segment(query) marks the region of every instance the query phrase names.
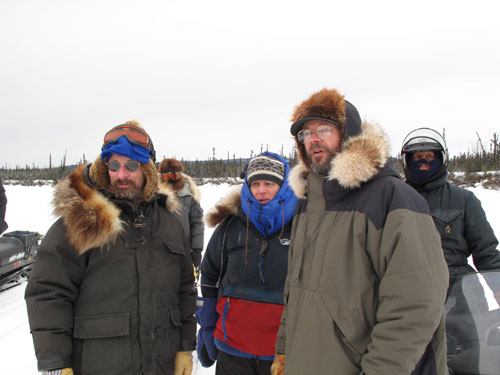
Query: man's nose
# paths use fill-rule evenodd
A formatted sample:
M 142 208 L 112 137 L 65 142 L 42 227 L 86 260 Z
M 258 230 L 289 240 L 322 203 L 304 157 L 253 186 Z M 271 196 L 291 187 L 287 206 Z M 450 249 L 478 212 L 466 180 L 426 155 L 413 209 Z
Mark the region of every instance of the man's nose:
M 316 131 L 312 131 L 314 132 L 311 132 L 310 141 L 313 142 L 319 142 L 321 139 L 318 135 Z
M 120 168 L 117 173 L 119 178 L 128 176 L 129 173 L 126 167 L 124 166 L 126 165 L 121 165 Z

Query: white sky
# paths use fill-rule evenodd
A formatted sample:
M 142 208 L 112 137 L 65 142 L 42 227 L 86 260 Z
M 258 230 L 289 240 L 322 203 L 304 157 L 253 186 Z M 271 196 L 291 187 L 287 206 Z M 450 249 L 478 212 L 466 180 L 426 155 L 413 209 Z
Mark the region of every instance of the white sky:
M 440 131 L 445 128 L 450 154 L 476 150 L 478 132 L 486 146 L 495 132 L 500 133 L 500 34 L 498 1 L 429 0 L 417 1 L 396 0 L 306 1 L 168 0 L 0 0 L 0 113 L 2 120 L 0 135 L 0 166 L 48 165 L 50 153 L 54 164 L 58 165 L 67 151 L 67 163 L 79 162 L 83 154 L 91 161 L 99 154 L 103 134 L 113 126 L 134 119 L 140 122 L 153 138 L 159 161 L 165 156 L 189 159 L 210 157 L 214 146 L 217 158 L 248 156 L 268 143 L 270 151 L 290 153 L 293 143 L 289 130 L 291 114 L 295 106 L 314 92 L 326 87 L 339 89 L 358 109 L 363 118 L 378 122 L 390 136 L 393 156 L 398 152 L 404 136 L 415 127 L 428 126 Z

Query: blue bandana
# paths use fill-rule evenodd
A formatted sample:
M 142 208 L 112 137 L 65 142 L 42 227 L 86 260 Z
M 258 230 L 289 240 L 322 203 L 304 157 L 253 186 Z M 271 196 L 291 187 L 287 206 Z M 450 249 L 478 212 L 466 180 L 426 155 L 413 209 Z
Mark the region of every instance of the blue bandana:
M 241 196 L 241 204 L 243 212 L 247 215 L 254 226 L 265 236 L 272 234 L 279 230 L 293 218 L 298 200 L 295 194 L 289 185 L 287 180 L 290 170 L 288 163 L 279 155 L 269 152 L 265 152 L 262 154 L 271 156 L 281 161 L 285 166 L 285 173 L 283 183 L 280 189 L 274 198 L 266 204 L 262 204 L 254 198 L 248 185 L 245 171 L 245 182 L 242 187 Z
M 101 161 L 109 160 L 112 154 L 116 154 L 130 158 L 139 162 L 147 164 L 149 161 L 149 150 L 141 146 L 129 143 L 125 136 L 121 136 L 116 142 L 107 144 L 103 149 L 101 155 Z

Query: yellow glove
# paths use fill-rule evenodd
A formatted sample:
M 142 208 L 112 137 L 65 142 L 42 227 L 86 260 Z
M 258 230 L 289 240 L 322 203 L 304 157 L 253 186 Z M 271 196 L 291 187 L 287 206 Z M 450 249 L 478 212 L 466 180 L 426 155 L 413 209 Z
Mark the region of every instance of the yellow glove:
M 271 375 L 284 375 L 285 363 L 285 355 L 283 354 L 276 354 L 273 363 L 271 367 Z
M 42 375 L 74 375 L 72 368 L 63 368 L 65 369 L 52 370 L 46 371 L 42 371 Z
M 174 374 L 177 375 L 191 375 L 192 373 L 193 364 L 192 360 L 191 353 L 190 351 L 179 351 L 176 355 L 174 361 L 175 366 L 175 370 Z

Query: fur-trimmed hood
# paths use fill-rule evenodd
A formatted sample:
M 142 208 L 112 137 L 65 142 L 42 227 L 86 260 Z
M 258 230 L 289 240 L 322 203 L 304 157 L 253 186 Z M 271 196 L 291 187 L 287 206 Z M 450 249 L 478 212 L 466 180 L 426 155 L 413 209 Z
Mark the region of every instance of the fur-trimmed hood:
M 214 227 L 221 223 L 228 217 L 232 215 L 236 215 L 240 211 L 241 205 L 241 189 L 242 185 L 238 185 L 232 189 L 226 196 L 219 200 L 213 208 L 209 210 L 205 216 L 205 221 L 209 227 Z
M 175 192 L 180 196 L 187 195 L 191 195 L 196 202 L 200 205 L 201 199 L 201 192 L 200 190 L 192 178 L 188 175 L 181 173 L 182 178 L 187 181 L 188 181 L 189 185 L 189 194 L 183 194 L 184 186 L 185 188 L 184 182 L 182 187 L 179 189 L 176 188 L 176 184 L 171 184 L 166 182 L 161 179 L 161 175 L 159 175 L 160 187 L 165 187 Z
M 180 174 L 184 177 L 185 181 L 186 179 L 189 183 L 190 191 L 191 191 L 191 195 L 196 202 L 200 204 L 201 200 L 201 192 L 198 187 L 194 181 L 190 176 L 183 173 Z
M 107 194 L 106 190 L 91 185 L 94 181 L 91 177 L 92 166 L 80 165 L 68 177 L 56 185 L 53 200 L 54 214 L 61 217 L 66 227 L 68 241 L 77 251 L 79 255 L 92 248 L 104 246 L 115 241 L 117 237 L 124 229 L 124 224 L 120 218 L 121 211 Z M 172 190 L 166 186 L 157 187 L 154 189 L 155 193 L 166 196 L 166 208 L 171 211 L 176 211 L 180 208 L 178 201 Z
M 389 155 L 389 142 L 387 136 L 379 125 L 363 121 L 361 134 L 347 139 L 342 145 L 341 151 L 331 160 L 331 168 L 327 177 L 328 180 L 337 180 L 340 186 L 346 189 L 354 189 L 373 178 L 386 163 Z M 292 169 L 289 178 L 289 182 L 296 195 L 301 199 L 305 199 L 305 192 L 307 181 L 307 176 L 311 171 L 302 161 Z

